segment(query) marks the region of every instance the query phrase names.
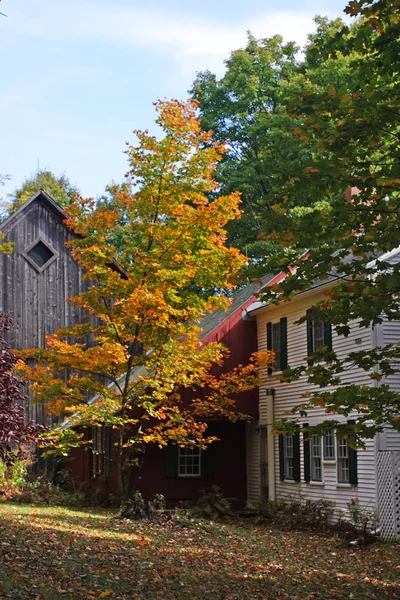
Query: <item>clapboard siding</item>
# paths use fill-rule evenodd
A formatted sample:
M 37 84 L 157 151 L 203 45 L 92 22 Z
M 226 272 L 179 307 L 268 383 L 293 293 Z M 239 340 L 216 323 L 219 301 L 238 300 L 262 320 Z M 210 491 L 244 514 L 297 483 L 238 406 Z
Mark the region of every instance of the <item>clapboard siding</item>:
M 276 435 L 274 449 L 276 499 L 299 498 L 317 500 L 321 498 L 334 501 L 336 509 L 345 510 L 350 499 L 357 497 L 364 506 L 371 507 L 375 505 L 375 441 L 368 441 L 366 449 L 358 451 L 358 471 L 359 485 L 354 487 L 337 483 L 336 462 L 323 462 L 323 483 L 295 483 L 279 480 L 279 462 L 278 439 Z M 310 306 L 323 297 L 323 292 L 318 290 L 298 296 L 294 301 L 275 307 L 267 307 L 257 314 L 258 344 L 259 350 L 266 350 L 267 346 L 266 330 L 268 322 L 278 322 L 281 317 L 287 317 L 288 346 L 288 363 L 292 368 L 303 364 L 307 353 L 307 340 L 306 323 L 296 324 Z M 261 378 L 260 393 L 260 405 L 264 405 L 266 397 L 266 388 L 275 388 L 274 413 L 274 420 L 284 417 L 286 412 L 301 401 L 304 393 L 312 389 L 304 377 L 290 384 L 280 383 L 276 376 L 264 373 Z M 333 332 L 333 348 L 340 357 L 345 357 L 349 351 L 370 349 L 372 342 L 372 330 L 359 327 L 357 323 L 353 323 L 348 337 L 338 336 Z M 353 368 L 343 374 L 342 382 L 375 385 L 364 371 Z M 310 411 L 307 418 L 297 418 L 300 424 L 306 422 L 313 424 L 326 420 L 327 416 L 322 408 Z M 300 448 L 301 458 L 301 476 L 304 480 L 304 468 L 303 445 L 301 440 Z
M 10 314 L 16 327 L 9 340 L 14 349 L 45 347 L 45 337 L 61 327 L 70 326 L 82 320 L 81 311 L 72 303 L 67 302 L 67 298 L 77 295 L 83 290 L 81 273 L 65 244 L 71 240 L 72 235 L 65 226 L 61 209 L 45 195 L 40 193 L 13 216 L 6 220 L 0 228 L 5 237 L 5 241 L 13 243 L 13 253 L 9 255 L 0 254 L 0 312 Z M 40 273 L 22 254 L 39 237 L 57 253 L 57 258 Z M 34 404 L 30 398 L 26 409 L 27 417 L 41 423 L 47 423 L 48 419 L 42 407 Z
M 257 429 L 258 426 L 256 422 L 246 423 L 246 446 L 247 468 L 247 499 L 249 503 L 254 502 L 260 499 L 260 439 Z
M 385 345 L 387 344 L 396 345 L 400 342 L 400 321 L 389 321 L 385 320 L 380 326 L 379 345 Z M 400 450 L 400 433 L 391 427 L 386 427 L 383 433 L 379 437 L 379 449 L 383 451 L 394 450 Z M 383 382 L 398 392 L 400 392 L 400 373 L 396 373 L 385 378 Z

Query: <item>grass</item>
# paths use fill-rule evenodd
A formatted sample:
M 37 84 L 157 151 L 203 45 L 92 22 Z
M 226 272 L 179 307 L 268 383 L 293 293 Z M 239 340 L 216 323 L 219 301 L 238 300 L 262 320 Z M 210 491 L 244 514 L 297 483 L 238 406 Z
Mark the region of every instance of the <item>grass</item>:
M 115 520 L 111 511 L 81 511 L 55 507 L 0 504 L 0 598 L 20 600 L 91 600 L 99 598 L 150 600 L 185 600 L 302 599 L 400 599 L 400 545 L 377 544 L 363 548 L 348 548 L 336 539 L 302 532 L 287 532 L 242 521 L 222 523 L 188 522 L 130 522 Z

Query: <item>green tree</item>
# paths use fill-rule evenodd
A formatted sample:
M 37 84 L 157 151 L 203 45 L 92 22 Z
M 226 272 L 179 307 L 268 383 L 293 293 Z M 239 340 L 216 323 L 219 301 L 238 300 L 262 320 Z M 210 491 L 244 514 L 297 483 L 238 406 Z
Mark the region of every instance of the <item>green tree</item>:
M 42 190 L 49 194 L 60 206 L 64 207 L 68 206 L 79 191 L 69 180 L 64 174 L 57 177 L 49 169 L 41 169 L 29 178 L 25 179 L 22 185 L 13 192 L 9 197 L 9 201 L 7 205 L 8 213 L 12 214 L 34 195 L 40 190 Z
M 309 288 L 312 281 L 331 278 L 337 282 L 323 302 L 314 307 L 310 316 L 332 323 L 338 334 L 348 335 L 351 321 L 358 320 L 360 326 L 373 326 L 385 320 L 400 319 L 400 264 L 388 265 L 384 254 L 400 246 L 400 62 L 400 38 L 399 3 L 395 2 L 351 1 L 345 11 L 360 18 L 353 26 L 343 25 L 338 30 L 324 21 L 307 49 L 305 60 L 308 67 L 291 81 L 292 95 L 287 109 L 301 122 L 292 132 L 305 146 L 317 148 L 306 167 L 292 175 L 295 184 L 276 200 L 272 212 L 263 214 L 265 236 L 281 246 L 281 251 L 267 262 L 270 270 L 287 270 L 287 277 L 279 287 L 268 291 L 265 297 L 272 302 L 281 301 Z M 388 345 L 366 352 L 352 352 L 342 361 L 333 353 L 319 352 L 317 359 L 327 358 L 328 362 L 317 362 L 286 373 L 288 381 L 306 373 L 309 382 L 324 388 L 310 394 L 299 409 L 304 413 L 314 406 L 325 406 L 327 413 L 348 415 L 354 409 L 360 413 L 356 424 L 348 432 L 354 445 L 373 435 L 387 423 L 400 430 L 400 396 L 385 384 L 384 377 L 399 370 L 400 347 Z M 344 385 L 340 375 L 352 364 L 358 366 L 380 383 L 376 386 Z M 321 81 L 321 72 L 338 72 L 349 72 L 347 79 L 327 86 L 328 80 Z M 309 259 L 299 261 L 298 257 L 304 249 L 310 249 Z M 289 266 L 297 264 L 297 270 L 289 274 Z
M 274 252 L 276 248 L 275 241 L 262 236 L 262 221 L 265 212 L 270 212 L 276 200 L 292 190 L 299 172 L 309 165 L 316 150 L 315 144 L 304 144 L 302 139 L 293 135 L 293 130 L 301 126 L 303 119 L 287 108 L 293 93 L 298 89 L 298 78 L 309 68 L 310 52 L 306 60 L 300 61 L 296 58 L 299 48 L 293 43 L 284 44 L 280 36 L 258 40 L 249 34 L 247 47 L 234 51 L 226 62 L 226 74 L 219 80 L 209 72 L 200 73 L 193 85 L 192 94 L 199 99 L 202 128 L 214 131 L 214 139 L 229 143 L 229 150 L 220 164 L 218 174 L 222 192 L 227 193 L 237 189 L 241 192 L 243 204 L 243 218 L 228 224 L 228 242 L 241 249 L 249 258 L 248 275 L 265 272 L 265 257 Z M 313 63 L 320 79 L 328 88 L 345 80 L 348 75 L 346 68 L 347 62 L 339 68 L 325 69 L 322 58 L 313 53 Z M 318 17 L 318 36 L 326 37 L 331 30 L 338 30 L 342 24 L 340 20 L 330 23 Z M 315 43 L 311 37 L 310 45 Z
M 291 132 L 296 122 L 292 117 L 288 116 L 284 108 L 286 89 L 280 85 L 282 80 L 288 79 L 300 68 L 295 56 L 299 48 L 293 43 L 284 44 L 280 36 L 258 40 L 250 34 L 245 48 L 234 51 L 226 62 L 226 74 L 220 79 L 208 71 L 199 73 L 190 93 L 199 100 L 202 128 L 213 131 L 213 140 L 229 143 L 229 150 L 219 165 L 218 178 L 221 184 L 221 193 L 229 193 L 235 190 L 241 191 L 243 214 L 241 219 L 228 225 L 228 243 L 238 247 L 259 265 L 263 258 L 272 249 L 269 242 L 257 240 L 261 230 L 260 215 L 263 209 L 271 205 L 271 187 L 278 163 L 283 178 L 286 167 L 293 162 L 297 164 L 303 160 L 304 148 L 300 141 L 292 136 Z

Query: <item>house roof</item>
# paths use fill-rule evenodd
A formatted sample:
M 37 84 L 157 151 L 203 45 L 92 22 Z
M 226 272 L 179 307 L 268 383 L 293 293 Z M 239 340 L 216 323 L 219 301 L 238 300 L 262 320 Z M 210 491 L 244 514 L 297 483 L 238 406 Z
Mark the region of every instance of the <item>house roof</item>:
M 371 267 L 376 266 L 377 261 L 392 263 L 398 262 L 400 258 L 400 247 L 396 248 L 383 254 L 377 255 L 374 259 L 367 263 L 366 267 Z M 325 279 L 312 282 L 308 289 L 297 293 L 296 296 L 312 291 L 312 290 L 326 286 L 338 280 L 341 274 L 337 274 L 337 269 L 333 268 L 331 273 Z M 268 306 L 268 303 L 261 300 L 255 300 L 245 311 L 250 315 L 252 315 Z M 347 255 L 342 258 L 342 264 L 348 264 L 355 260 L 359 260 L 359 257 L 355 256 L 352 252 L 348 252 Z M 287 274 L 281 273 L 267 282 L 271 285 L 277 283 L 283 279 Z
M 6 231 L 10 225 L 12 225 L 14 221 L 18 219 L 21 214 L 27 210 L 31 205 L 37 201 L 41 202 L 58 218 L 63 221 L 66 219 L 66 215 L 64 214 L 63 210 L 59 204 L 50 196 L 45 192 L 43 190 L 39 190 L 28 200 L 21 206 L 12 214 L 0 224 L 0 231 Z

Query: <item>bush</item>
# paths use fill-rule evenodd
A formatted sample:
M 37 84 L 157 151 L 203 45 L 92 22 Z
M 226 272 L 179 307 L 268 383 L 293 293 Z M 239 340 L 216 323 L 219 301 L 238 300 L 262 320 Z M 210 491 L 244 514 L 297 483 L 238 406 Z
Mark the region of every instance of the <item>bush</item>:
M 316 530 L 327 530 L 332 519 L 334 508 L 334 502 L 327 500 L 310 501 L 312 500 L 301 501 L 293 500 L 287 502 L 266 500 L 251 504 L 247 508 L 249 513 L 255 515 L 258 521 L 262 522 L 265 521 L 272 522 L 282 528 L 288 529 L 295 528 L 304 528 Z
M 153 519 L 157 517 L 164 517 L 169 511 L 166 510 L 166 504 L 165 497 L 161 494 L 156 494 L 151 501 L 145 501 L 140 491 L 135 491 L 131 498 L 121 504 L 121 513 L 119 518 L 125 518 L 134 520 L 149 519 Z
M 82 492 L 65 490 L 58 486 L 53 484 L 41 477 L 37 477 L 34 481 L 26 482 L 15 488 L 9 497 L 10 501 L 22 503 L 35 504 L 46 504 L 66 506 L 70 507 L 75 506 L 82 506 L 85 502 L 85 497 Z
M 26 484 L 28 477 L 28 469 L 33 463 L 32 452 L 22 447 L 21 448 L 10 450 L 2 449 L 0 461 L 0 495 L 5 499 L 9 500 L 18 489 Z
M 209 491 L 204 489 L 200 490 L 200 496 L 196 503 L 190 506 L 189 507 L 189 513 L 191 517 L 215 520 L 224 517 L 231 515 L 231 503 L 229 499 L 224 496 L 221 490 L 217 485 L 212 485 Z
M 132 497 L 125 502 L 122 503 L 121 507 L 121 511 L 120 518 L 125 519 L 140 520 L 148 517 L 149 513 L 148 506 L 144 500 L 143 496 L 140 491 L 135 491 Z
M 375 509 L 369 509 L 360 505 L 358 498 L 350 500 L 347 505 L 351 525 L 354 529 L 354 532 L 357 537 L 357 541 L 360 545 L 364 545 L 375 540 L 375 533 L 377 525 L 377 515 Z

